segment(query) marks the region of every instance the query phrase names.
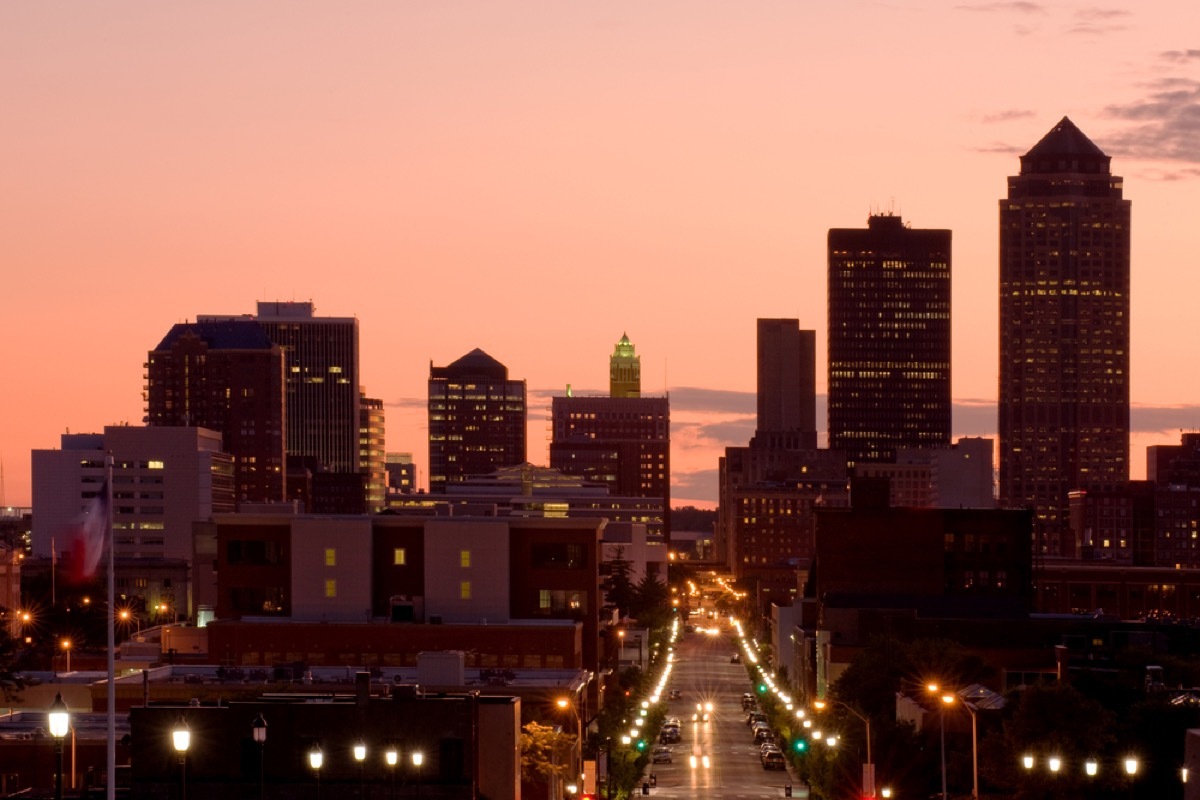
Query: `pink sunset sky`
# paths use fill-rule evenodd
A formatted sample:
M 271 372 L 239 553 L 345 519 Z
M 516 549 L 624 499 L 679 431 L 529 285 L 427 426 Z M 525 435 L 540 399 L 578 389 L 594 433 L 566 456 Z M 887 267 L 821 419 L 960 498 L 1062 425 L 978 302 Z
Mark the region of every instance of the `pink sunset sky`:
M 389 451 L 411 451 L 425 475 L 425 394 L 430 360 L 442 366 L 479 346 L 529 382 L 529 461 L 547 463 L 549 398 L 565 389 L 606 391 L 608 355 L 626 331 L 642 356 L 644 392 L 672 394 L 675 504 L 715 502 L 717 460 L 725 446 L 745 444 L 754 429 L 755 318 L 794 317 L 818 333 L 818 391 L 824 393 L 826 232 L 830 228 L 863 226 L 870 211 L 895 211 L 915 227 L 953 229 L 955 435 L 996 434 L 998 201 L 1022 154 L 1066 115 L 1108 153 L 1133 205 L 1133 478 L 1144 477 L 1144 448 L 1200 426 L 1200 369 L 1196 369 L 1197 221 L 1200 210 L 1200 4 L 1192 0 L 1121 2 L 587 2 L 37 2 L 0 4 L 0 371 L 0 452 L 6 505 L 30 504 L 30 450 L 58 447 L 60 434 L 143 420 L 142 362 L 173 324 L 202 314 L 252 313 L 258 300 L 312 300 L 320 314 L 360 319 L 362 381 L 387 406 Z

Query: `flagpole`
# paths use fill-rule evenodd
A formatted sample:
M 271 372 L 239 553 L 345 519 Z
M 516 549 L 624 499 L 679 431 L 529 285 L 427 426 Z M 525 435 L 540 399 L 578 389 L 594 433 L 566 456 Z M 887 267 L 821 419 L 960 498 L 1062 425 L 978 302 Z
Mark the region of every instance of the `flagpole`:
M 115 800 L 116 755 L 115 704 L 116 687 L 115 680 L 115 552 L 113 522 L 113 457 L 110 451 L 107 455 L 105 464 L 106 478 L 106 529 L 108 549 L 107 586 L 107 727 L 106 796 L 107 800 Z

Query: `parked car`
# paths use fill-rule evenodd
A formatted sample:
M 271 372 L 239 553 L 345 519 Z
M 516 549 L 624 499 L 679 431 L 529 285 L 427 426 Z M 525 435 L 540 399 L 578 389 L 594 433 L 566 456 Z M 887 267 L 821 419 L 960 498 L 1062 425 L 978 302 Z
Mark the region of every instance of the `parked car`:
M 761 757 L 761 761 L 762 765 L 765 770 L 775 769 L 780 770 L 786 770 L 786 762 L 782 752 L 777 749 L 776 750 L 764 752 Z
M 672 748 L 661 745 L 654 748 L 652 752 L 652 763 L 672 763 Z
M 740 662 L 741 658 L 739 652 L 734 652 L 730 658 L 730 663 L 736 664 Z
M 757 711 L 751 711 L 747 716 L 745 720 L 745 725 L 751 726 L 757 722 L 766 722 L 766 717 L 765 713 Z
M 682 692 L 677 689 L 670 689 L 668 695 L 668 700 L 678 700 L 682 698 Z
M 742 710 L 748 710 L 753 708 L 756 703 L 754 696 L 750 693 L 743 693 L 741 700 Z

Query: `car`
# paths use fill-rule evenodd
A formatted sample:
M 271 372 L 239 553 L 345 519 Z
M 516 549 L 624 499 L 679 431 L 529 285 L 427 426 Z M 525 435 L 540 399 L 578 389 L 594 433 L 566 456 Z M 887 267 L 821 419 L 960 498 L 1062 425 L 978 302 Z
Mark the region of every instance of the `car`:
M 692 718 L 693 722 L 709 722 L 709 712 L 695 712 Z
M 756 703 L 756 701 L 752 693 L 743 693 L 741 700 L 742 709 L 747 710 L 753 708 Z
M 754 729 L 754 741 L 760 744 L 766 742 L 774 742 L 775 738 L 773 732 L 767 727 L 763 727 Z
M 672 763 L 672 750 L 669 746 L 660 745 L 653 749 L 651 759 L 653 763 Z
M 780 770 L 786 770 L 786 761 L 781 751 L 776 750 L 764 752 L 761 756 L 761 762 L 764 770 L 769 770 L 773 769 Z
M 682 692 L 677 689 L 670 689 L 668 695 L 668 700 L 678 700 L 682 698 Z
M 752 726 L 756 723 L 766 723 L 766 717 L 765 713 L 758 711 L 751 711 L 747 716 L 745 720 L 745 725 Z
M 680 727 L 681 723 L 679 717 L 671 716 L 666 719 L 664 725 L 669 726 Z
M 779 746 L 773 742 L 764 742 L 760 744 L 760 756 L 772 750 L 776 751 L 780 751 Z
M 740 663 L 741 658 L 739 653 L 735 652 L 730 656 L 730 663 L 735 664 Z

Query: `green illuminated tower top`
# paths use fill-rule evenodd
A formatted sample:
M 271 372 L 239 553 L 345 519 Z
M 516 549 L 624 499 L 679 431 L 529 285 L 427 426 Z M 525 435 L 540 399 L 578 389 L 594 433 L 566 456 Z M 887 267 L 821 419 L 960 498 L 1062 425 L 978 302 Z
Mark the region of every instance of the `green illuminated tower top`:
M 610 358 L 610 396 L 616 398 L 635 398 L 640 397 L 640 357 L 635 354 L 635 347 L 624 333 L 620 340 L 616 345 L 613 354 Z

